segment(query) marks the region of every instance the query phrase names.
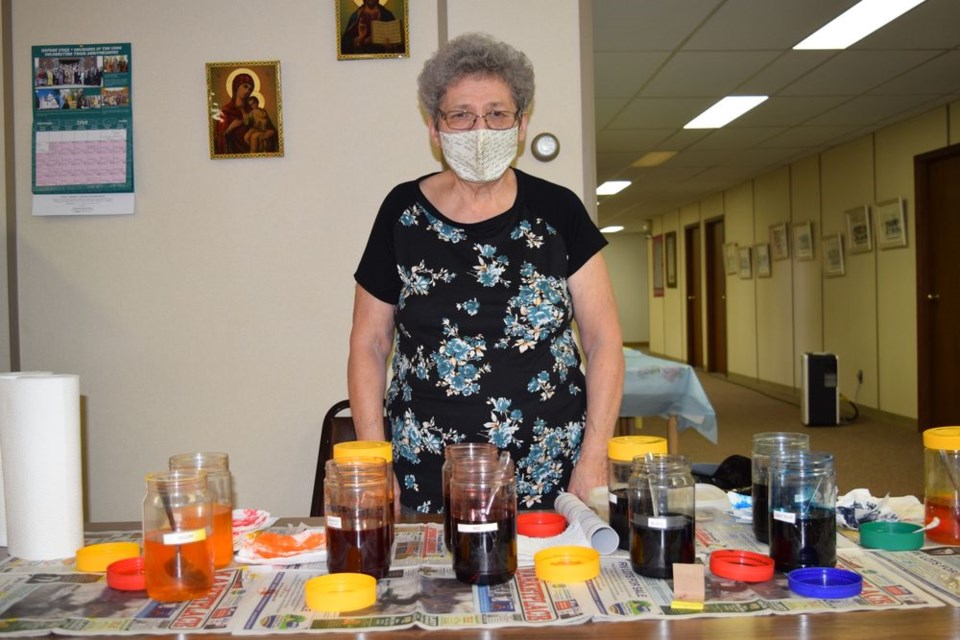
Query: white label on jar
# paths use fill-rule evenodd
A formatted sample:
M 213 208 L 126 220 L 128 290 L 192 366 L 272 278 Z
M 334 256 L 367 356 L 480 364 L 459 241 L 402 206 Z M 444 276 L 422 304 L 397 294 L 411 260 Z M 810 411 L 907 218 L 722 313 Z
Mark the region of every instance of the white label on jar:
M 187 544 L 206 540 L 206 529 L 195 529 L 197 530 L 180 531 L 172 532 L 163 534 L 162 539 L 163 544 L 169 546 Z
M 497 531 L 499 525 L 495 522 L 488 523 L 479 523 L 475 524 L 467 523 L 458 523 L 457 528 L 458 532 L 469 533 L 477 533 Z
M 792 512 L 774 510 L 773 515 L 773 519 L 779 521 L 791 524 L 796 524 L 796 514 Z
M 618 497 L 615 493 L 611 492 L 609 492 L 608 497 L 609 503 L 612 504 L 617 504 L 618 502 Z
M 647 519 L 647 525 L 649 528 L 661 530 L 667 529 L 668 525 L 666 518 L 656 517 L 652 517 Z
M 342 529 L 342 518 L 338 516 L 326 516 L 326 524 L 330 527 L 336 529 Z

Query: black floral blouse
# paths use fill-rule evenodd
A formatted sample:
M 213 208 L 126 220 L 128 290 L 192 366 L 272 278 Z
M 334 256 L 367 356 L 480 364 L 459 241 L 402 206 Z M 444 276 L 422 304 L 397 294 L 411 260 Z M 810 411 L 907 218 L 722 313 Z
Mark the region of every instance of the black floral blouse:
M 510 453 L 516 467 L 518 500 L 522 508 L 550 508 L 559 490 L 566 487 L 580 452 L 586 412 L 585 381 L 571 327 L 573 310 L 566 280 L 606 244 L 578 197 L 570 190 L 515 170 L 519 193 L 512 209 L 474 225 L 454 223 L 431 206 L 419 188 L 420 179 L 397 186 L 384 200 L 354 278 L 371 294 L 395 307 L 396 338 L 386 405 L 403 506 L 426 513 L 442 510 L 441 473 L 446 443 L 487 441 Z

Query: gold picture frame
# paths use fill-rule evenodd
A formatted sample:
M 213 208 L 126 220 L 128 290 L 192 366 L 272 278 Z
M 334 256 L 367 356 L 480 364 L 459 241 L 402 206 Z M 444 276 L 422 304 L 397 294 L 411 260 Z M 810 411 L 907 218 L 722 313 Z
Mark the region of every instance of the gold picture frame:
M 900 197 L 875 204 L 877 232 L 877 244 L 880 249 L 889 249 L 907 246 L 907 233 L 904 200 Z
M 845 276 L 844 253 L 843 239 L 842 234 L 838 233 L 822 237 L 823 265 L 823 274 L 827 277 Z
M 872 251 L 872 226 L 870 220 L 870 211 L 867 205 L 856 207 L 845 212 L 847 221 L 848 243 L 848 250 L 850 254 L 863 253 Z
M 206 64 L 207 87 L 208 91 L 209 149 L 211 159 L 267 157 L 283 157 L 284 149 L 279 61 L 251 61 L 247 62 L 215 62 Z
M 408 0 L 335 0 L 336 10 L 336 26 L 337 60 L 398 58 L 409 57 L 409 17 Z

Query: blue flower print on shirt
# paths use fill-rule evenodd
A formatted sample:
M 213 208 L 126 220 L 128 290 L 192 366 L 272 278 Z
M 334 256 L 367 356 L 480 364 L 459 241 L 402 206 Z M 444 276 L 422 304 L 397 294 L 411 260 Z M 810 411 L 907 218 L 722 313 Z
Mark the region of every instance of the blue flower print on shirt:
M 518 410 L 510 410 L 511 400 L 504 398 L 490 398 L 486 401 L 492 408 L 489 421 L 484 424 L 487 440 L 499 449 L 503 449 L 509 446 L 519 446 L 524 442 L 514 436 L 520 428 L 523 418 L 522 412 Z
M 569 297 L 565 279 L 553 277 L 545 277 L 538 273 L 531 264 L 525 262 L 521 269 L 522 283 L 518 294 L 509 300 L 507 313 L 504 319 L 506 337 L 521 353 L 536 346 L 538 342 L 560 328 L 565 322 L 569 307 Z
M 402 417 L 390 419 L 393 449 L 394 456 L 415 463 L 420 463 L 420 454 L 425 453 L 437 455 L 442 455 L 445 443 L 450 442 L 454 443 L 461 442 L 465 436 L 452 430 L 444 430 L 435 426 L 433 418 L 422 422 L 413 414 L 412 410 L 406 409 Z
M 397 266 L 402 285 L 398 303 L 399 308 L 404 308 L 408 297 L 415 295 L 427 295 L 432 287 L 439 282 L 449 283 L 455 279 L 456 274 L 450 273 L 446 268 L 435 270 L 426 267 L 425 262 L 421 260 L 419 264 L 412 267 L 408 270 L 401 265 Z
M 427 500 L 415 509 L 420 513 L 427 514 L 431 512 L 432 501 Z
M 457 395 L 467 396 L 480 392 L 479 378 L 490 371 L 490 363 L 476 364 L 482 362 L 487 347 L 483 335 L 460 337 L 458 326 L 450 323 L 449 319 L 444 318 L 442 322 L 445 339 L 441 341 L 437 351 L 430 354 L 437 372 L 437 387 L 445 388 L 448 396 Z
M 455 244 L 467 240 L 467 234 L 463 229 L 449 225 L 429 214 L 426 210 L 421 210 L 429 223 L 427 228 L 435 232 L 441 240 Z
M 502 255 L 496 256 L 496 248 L 490 245 L 482 245 L 476 244 L 474 248 L 478 255 L 478 260 L 479 264 L 473 267 L 474 276 L 477 282 L 486 287 L 493 287 L 499 284 L 505 287 L 510 287 L 510 281 L 502 278 L 509 264 L 507 257 Z
M 412 206 L 403 211 L 399 219 L 401 224 L 406 227 L 417 226 L 419 223 L 419 217 L 420 213 L 417 205 Z
M 544 494 L 550 493 L 562 482 L 564 464 L 562 459 L 568 459 L 575 463 L 579 458 L 583 429 L 583 422 L 570 422 L 563 426 L 550 428 L 543 419 L 538 418 L 534 423 L 533 438 L 528 455 L 516 462 L 518 499 L 528 508 L 540 503 Z
M 408 474 L 404 476 L 404 484 L 405 488 L 410 489 L 414 491 L 419 491 L 419 487 L 416 481 L 416 477 L 412 474 Z
M 578 350 L 573 338 L 572 330 L 568 329 L 551 343 L 550 351 L 554 358 L 553 371 L 557 373 L 560 382 L 564 382 L 567 378 L 569 370 L 579 367 L 580 363 Z
M 479 302 L 476 297 L 457 304 L 457 309 L 464 311 L 471 316 L 476 316 L 479 310 L 480 306 Z
M 515 240 L 520 239 L 525 239 L 527 248 L 540 248 L 543 244 L 543 236 L 535 234 L 532 229 L 532 225 L 528 220 L 524 219 L 511 231 L 510 237 Z
M 527 386 L 527 390 L 532 393 L 539 393 L 541 401 L 546 401 L 554 395 L 555 389 L 554 385 L 550 381 L 550 374 L 546 371 L 541 371 L 534 377 L 530 379 Z

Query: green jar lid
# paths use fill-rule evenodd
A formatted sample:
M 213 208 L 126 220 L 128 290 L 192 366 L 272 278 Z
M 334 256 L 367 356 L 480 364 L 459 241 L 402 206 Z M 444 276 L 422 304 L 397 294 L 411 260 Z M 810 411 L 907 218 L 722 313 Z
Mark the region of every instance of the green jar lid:
M 859 526 L 860 536 L 860 542 L 862 547 L 892 551 L 914 550 L 922 547 L 924 540 L 924 534 L 921 525 L 901 522 L 867 522 Z

